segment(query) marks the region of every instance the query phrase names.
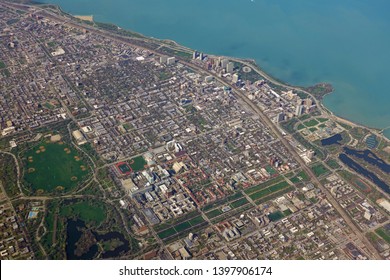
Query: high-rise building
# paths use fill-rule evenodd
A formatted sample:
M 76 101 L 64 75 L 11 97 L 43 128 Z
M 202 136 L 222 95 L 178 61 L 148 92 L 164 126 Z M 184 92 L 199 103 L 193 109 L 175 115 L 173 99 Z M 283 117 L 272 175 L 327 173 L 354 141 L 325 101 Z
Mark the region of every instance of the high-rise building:
M 161 64 L 166 63 L 167 63 L 167 56 L 161 56 L 160 58 L 160 62 Z
M 198 56 L 198 52 L 196 51 L 194 51 L 193 54 L 193 59 L 195 60 Z
M 285 117 L 285 116 L 284 112 L 279 112 L 281 113 L 278 113 L 275 119 L 277 123 L 284 121 Z
M 233 73 L 234 67 L 234 63 L 233 62 L 229 62 L 226 67 L 226 72 L 229 73 Z
M 315 151 L 313 150 L 308 150 L 306 154 L 309 159 L 312 159 L 315 154 Z
M 311 98 L 307 98 L 305 101 L 305 105 L 310 108 L 313 104 L 313 100 Z
M 234 74 L 232 78 L 232 82 L 235 83 L 237 83 L 239 79 L 239 75 L 238 74 Z
M 169 57 L 167 60 L 167 65 L 173 65 L 176 61 L 175 57 Z
M 227 66 L 229 62 L 229 60 L 227 59 L 222 59 L 221 62 L 221 67 L 223 68 L 227 67 Z
M 215 66 L 217 67 L 221 66 L 221 59 L 219 56 L 218 59 L 215 60 Z
M 206 76 L 204 81 L 208 83 L 214 80 L 214 77 L 212 76 Z
M 301 105 L 297 105 L 296 108 L 295 115 L 298 116 L 302 115 L 303 113 L 304 107 Z

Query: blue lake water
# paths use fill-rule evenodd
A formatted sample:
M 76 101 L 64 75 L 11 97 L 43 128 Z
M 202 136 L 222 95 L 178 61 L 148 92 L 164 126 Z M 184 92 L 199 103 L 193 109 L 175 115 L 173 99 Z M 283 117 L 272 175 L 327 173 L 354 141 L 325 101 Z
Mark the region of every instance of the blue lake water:
M 324 104 L 336 114 L 356 122 L 373 127 L 382 128 L 390 126 L 390 91 L 387 83 L 390 60 L 390 0 L 316 0 L 212 0 L 208 1 L 196 0 L 40 0 L 44 2 L 58 4 L 67 12 L 74 14 L 93 14 L 96 21 L 109 22 L 157 38 L 172 39 L 183 45 L 208 53 L 255 59 L 261 68 L 273 76 L 290 84 L 307 86 L 320 82 L 331 82 L 335 88 L 335 93 L 325 97 Z M 390 131 L 386 131 L 386 135 L 390 137 Z
M 361 151 L 362 150 L 357 150 L 346 147 L 344 147 L 344 151 L 346 155 L 351 156 L 353 156 L 357 158 L 362 159 L 366 162 L 372 165 L 376 166 L 384 172 L 386 173 L 390 173 L 390 164 L 388 164 L 382 159 L 376 155 L 376 154 L 369 150 L 365 150 Z
M 343 139 L 341 134 L 336 134 L 328 138 L 324 139 L 321 140 L 321 145 L 324 146 L 332 145 L 336 144 L 340 145 L 340 143 L 339 142 L 343 140 Z
M 356 171 L 358 173 L 364 176 L 369 179 L 376 185 L 379 187 L 388 194 L 390 194 L 390 187 L 387 183 L 382 180 L 374 173 L 365 168 L 351 158 L 347 155 L 343 153 L 339 155 L 339 159 L 345 164 L 349 167 Z
M 390 129 L 386 129 L 383 134 L 389 139 L 390 139 Z

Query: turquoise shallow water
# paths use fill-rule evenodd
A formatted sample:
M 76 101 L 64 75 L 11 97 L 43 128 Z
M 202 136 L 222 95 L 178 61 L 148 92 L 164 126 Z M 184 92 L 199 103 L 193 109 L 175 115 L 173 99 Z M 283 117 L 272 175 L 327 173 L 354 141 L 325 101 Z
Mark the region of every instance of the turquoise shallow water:
M 390 139 L 390 129 L 388 129 L 384 131 L 384 135 L 389 139 Z
M 73 14 L 93 14 L 96 21 L 111 22 L 123 27 L 157 38 L 168 38 L 195 49 L 215 54 L 248 58 L 254 58 L 262 68 L 276 78 L 295 85 L 311 85 L 318 82 L 331 82 L 335 88 L 335 93 L 325 97 L 324 104 L 337 115 L 368 126 L 380 128 L 390 126 L 390 91 L 388 87 L 388 71 L 390 63 L 390 1 L 384 0 L 293 0 L 164 0 L 42 0 L 45 2 L 58 4 L 66 11 Z M 390 132 L 386 131 L 389 138 Z

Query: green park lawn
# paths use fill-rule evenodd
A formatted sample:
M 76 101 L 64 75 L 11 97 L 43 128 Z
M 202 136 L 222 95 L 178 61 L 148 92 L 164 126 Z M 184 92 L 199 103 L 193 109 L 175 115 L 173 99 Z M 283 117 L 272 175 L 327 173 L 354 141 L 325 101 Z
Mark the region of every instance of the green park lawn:
M 42 142 L 30 150 L 24 155 L 25 165 L 24 179 L 28 186 L 34 191 L 44 192 L 61 191 L 67 192 L 75 188 L 80 183 L 83 181 L 88 173 L 88 165 L 82 160 L 77 152 L 73 148 L 62 143 L 46 143 Z
M 382 238 L 389 244 L 390 244 L 390 231 L 387 231 L 385 228 L 381 227 L 383 228 L 379 228 L 375 230 L 376 234 L 377 234 Z
M 304 122 L 304 125 L 308 127 L 312 127 L 317 125 L 318 123 L 318 121 L 314 119 L 312 119 L 312 120 Z
M 303 171 L 300 172 L 294 177 L 290 179 L 292 181 L 290 182 L 297 183 L 301 181 L 307 181 L 308 179 L 308 178 L 307 174 Z
M 68 205 L 62 207 L 60 211 L 60 215 L 64 217 L 75 217 L 82 220 L 86 222 L 94 222 L 98 224 L 102 223 L 106 218 L 105 207 L 100 203 L 96 202 L 96 203 L 89 201 L 83 201 Z
M 318 177 L 329 172 L 329 170 L 322 164 L 318 164 L 312 167 L 311 168 L 314 173 L 316 177 Z

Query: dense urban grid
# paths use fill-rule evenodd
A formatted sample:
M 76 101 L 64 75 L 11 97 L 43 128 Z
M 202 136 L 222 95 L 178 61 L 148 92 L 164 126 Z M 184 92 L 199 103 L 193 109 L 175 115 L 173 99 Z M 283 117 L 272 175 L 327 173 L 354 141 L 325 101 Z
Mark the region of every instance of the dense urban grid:
M 179 46 L 173 42 L 152 39 L 105 24 L 74 18 L 49 5 L 31 6 L 0 1 L 0 163 L 1 259 L 99 259 L 103 258 L 164 259 L 390 259 L 389 197 L 390 167 L 390 143 L 376 131 L 352 124 L 329 113 L 320 103 L 321 97 L 332 89 L 324 83 L 307 89 L 284 85 L 261 71 L 252 61 L 209 55 Z

